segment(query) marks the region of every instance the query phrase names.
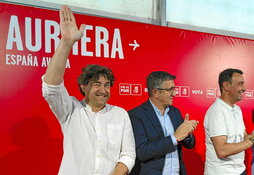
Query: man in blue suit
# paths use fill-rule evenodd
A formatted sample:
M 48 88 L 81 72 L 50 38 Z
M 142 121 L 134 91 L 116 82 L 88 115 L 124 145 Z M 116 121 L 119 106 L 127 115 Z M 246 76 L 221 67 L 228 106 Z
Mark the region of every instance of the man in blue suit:
M 157 71 L 151 73 L 147 78 L 147 85 L 149 97 L 149 100 L 128 112 L 131 119 L 135 138 L 137 155 L 138 159 L 134 169 L 130 175 L 186 175 L 186 170 L 182 160 L 182 155 L 181 148 L 183 146 L 189 149 L 195 146 L 195 139 L 192 134 L 199 122 L 194 120 L 189 120 L 189 115 L 186 114 L 184 121 L 179 110 L 172 106 L 173 99 L 175 95 L 175 86 L 174 82 L 175 76 L 163 71 Z M 139 170 L 135 169 L 137 166 Z

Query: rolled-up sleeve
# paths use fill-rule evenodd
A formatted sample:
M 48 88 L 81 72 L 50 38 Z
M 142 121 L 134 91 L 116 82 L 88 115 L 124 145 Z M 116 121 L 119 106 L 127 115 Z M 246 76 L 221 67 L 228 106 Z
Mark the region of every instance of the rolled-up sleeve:
M 131 123 L 127 111 L 125 114 L 125 123 L 124 130 L 123 134 L 122 147 L 119 160 L 117 161 L 126 165 L 128 169 L 129 173 L 131 171 L 135 163 L 136 154 L 135 149 L 135 143 L 133 131 Z
M 62 123 L 66 121 L 69 113 L 72 111 L 72 107 L 73 107 L 71 98 L 68 93 L 65 87 L 63 82 L 59 85 L 48 85 L 44 80 L 44 76 L 42 76 L 42 94 L 45 99 L 46 100 L 50 107 L 50 108 L 60 122 Z

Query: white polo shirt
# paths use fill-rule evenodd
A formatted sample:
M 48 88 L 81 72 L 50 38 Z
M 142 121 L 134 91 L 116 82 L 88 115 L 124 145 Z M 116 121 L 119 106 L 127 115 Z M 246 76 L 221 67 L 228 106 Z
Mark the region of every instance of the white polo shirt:
M 74 97 L 69 96 L 67 91 L 63 84 L 56 86 L 48 85 L 43 81 L 42 92 L 51 109 L 57 118 L 61 126 L 64 137 L 64 153 L 58 175 L 111 175 L 115 168 L 117 163 L 121 162 L 127 166 L 130 172 L 135 162 L 135 144 L 132 126 L 127 112 L 122 108 L 108 104 L 99 112 L 93 112 L 90 106 L 84 103 L 83 104 Z
M 216 155 L 215 149 L 211 140 L 211 137 L 222 136 L 227 136 L 227 143 L 237 143 L 243 141 L 244 139 L 245 126 L 243 121 L 242 112 L 239 106 L 235 105 L 232 107 L 219 98 L 217 98 L 215 102 L 211 105 L 207 112 L 205 116 L 204 123 L 206 139 L 206 154 L 205 171 L 204 175 L 239 175 L 245 170 L 244 159 L 244 151 L 234 155 L 232 155 L 222 159 L 218 158 L 217 153 Z

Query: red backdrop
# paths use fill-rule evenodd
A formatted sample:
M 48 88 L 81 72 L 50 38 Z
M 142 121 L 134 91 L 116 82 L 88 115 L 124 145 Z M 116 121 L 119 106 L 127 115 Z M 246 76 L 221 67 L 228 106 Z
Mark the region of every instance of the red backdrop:
M 219 94 L 218 90 L 217 79 L 219 72 L 230 67 L 243 69 L 247 88 L 244 99 L 238 104 L 243 110 L 245 124 L 248 132 L 253 130 L 252 116 L 254 103 L 254 84 L 252 80 L 254 73 L 252 66 L 254 62 L 254 41 L 197 32 L 126 21 L 76 14 L 78 24 L 85 23 L 87 27 L 83 41 L 79 43 L 70 56 L 65 76 L 65 82 L 70 94 L 82 99 L 76 84 L 76 79 L 80 72 L 82 67 L 88 64 L 100 64 L 112 68 L 117 79 L 112 89 L 112 95 L 109 103 L 123 107 L 128 110 L 144 102 L 147 98 L 145 79 L 150 72 L 158 70 L 167 71 L 177 76 L 176 82 L 178 93 L 173 103 L 182 111 L 182 114 L 189 113 L 191 118 L 201 121 L 195 133 L 197 144 L 195 148 L 184 152 L 184 157 L 189 175 L 203 175 L 205 156 L 205 150 L 203 121 L 205 112 Z M 0 3 L 0 102 L 1 106 L 0 129 L 0 174 L 9 175 L 19 174 L 26 175 L 52 175 L 57 174 L 62 154 L 62 134 L 58 123 L 41 94 L 41 77 L 46 69 L 47 62 L 54 52 L 59 35 L 59 19 L 57 11 L 48 10 L 5 3 Z M 248 149 L 246 156 L 247 173 L 250 175 L 251 153 Z

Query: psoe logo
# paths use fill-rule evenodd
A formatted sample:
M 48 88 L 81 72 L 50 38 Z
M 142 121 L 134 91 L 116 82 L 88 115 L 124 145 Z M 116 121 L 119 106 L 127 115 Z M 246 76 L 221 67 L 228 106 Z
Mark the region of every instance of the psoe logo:
M 245 93 L 245 99 L 253 99 L 254 97 L 254 91 L 252 90 L 246 90 Z
M 130 86 L 131 88 L 130 84 L 124 83 L 120 83 L 119 86 L 119 94 L 122 95 L 130 95 L 131 93 L 130 88 L 131 90 Z
M 206 88 L 206 97 L 209 98 L 215 98 L 219 96 L 220 96 L 220 92 L 218 88 Z
M 190 97 L 190 87 L 188 86 L 177 86 L 175 87 L 176 97 Z
M 140 84 L 131 84 L 131 95 L 142 95 L 142 85 Z
M 124 83 L 120 83 L 119 86 L 119 94 L 122 95 L 142 95 L 142 84 L 134 84 Z

